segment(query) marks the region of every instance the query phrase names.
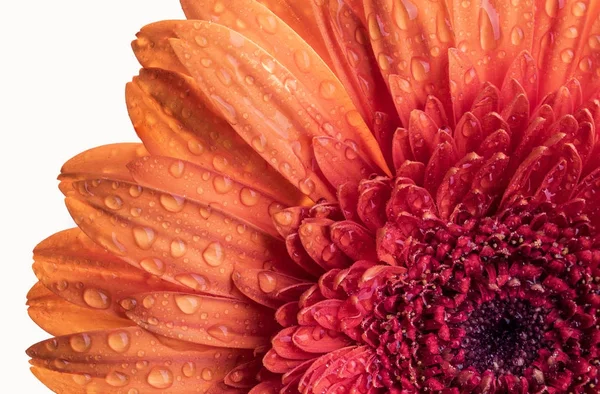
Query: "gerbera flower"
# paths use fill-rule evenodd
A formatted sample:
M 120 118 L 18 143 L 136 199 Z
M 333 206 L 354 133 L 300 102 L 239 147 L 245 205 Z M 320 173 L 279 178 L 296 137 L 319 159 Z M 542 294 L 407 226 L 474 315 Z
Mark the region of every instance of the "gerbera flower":
M 55 234 L 36 247 L 34 269 L 40 281 L 28 294 L 32 319 L 56 337 L 30 347 L 34 374 L 55 392 L 329 393 L 503 392 L 596 393 L 599 387 L 600 299 L 600 143 L 595 127 L 600 123 L 600 1 L 551 1 L 317 0 L 310 2 L 275 0 L 181 0 L 188 21 L 163 21 L 143 27 L 132 46 L 143 68 L 127 87 L 127 103 L 132 122 L 143 143 L 102 146 L 78 155 L 63 166 L 59 184 L 78 228 Z

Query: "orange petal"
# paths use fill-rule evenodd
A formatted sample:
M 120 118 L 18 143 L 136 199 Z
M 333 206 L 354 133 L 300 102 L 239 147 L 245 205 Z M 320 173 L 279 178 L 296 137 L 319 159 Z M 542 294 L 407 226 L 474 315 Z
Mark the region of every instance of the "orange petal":
M 120 300 L 138 292 L 149 291 L 169 290 L 174 291 L 182 288 L 161 280 L 156 277 L 129 265 L 97 245 L 78 229 L 70 229 L 55 234 L 38 244 L 34 251 L 34 260 L 33 269 L 40 281 L 55 293 L 66 300 L 79 306 L 114 314 L 125 318 L 124 311 L 119 304 Z
M 530 49 L 534 39 L 533 24 L 534 13 L 536 8 L 536 2 L 521 1 L 517 3 L 500 0 L 473 0 L 469 2 L 452 1 L 452 24 L 457 41 L 456 47 L 470 57 L 481 80 L 500 86 L 509 65 L 512 61 L 521 51 Z
M 127 316 L 139 325 L 147 330 L 160 335 L 189 342 L 219 347 L 253 349 L 268 344 L 270 335 L 273 331 L 275 326 L 271 311 L 257 305 L 237 300 L 181 293 L 157 292 L 140 294 L 135 296 L 135 307 L 127 312 Z
M 67 185 L 68 183 L 84 178 L 112 179 L 116 181 L 122 181 L 131 182 L 133 179 L 126 167 L 126 164 L 133 160 L 141 157 L 148 156 L 148 153 L 142 144 L 136 143 L 117 143 L 96 147 L 83 152 L 70 159 L 63 165 L 59 179 Z
M 319 75 L 311 72 L 311 76 L 293 74 L 276 59 L 249 40 L 225 27 L 198 21 L 200 25 L 199 31 L 190 23 L 181 26 L 177 31 L 182 40 L 171 42 L 203 90 L 210 91 L 211 97 L 226 118 L 249 144 L 256 137 L 265 136 L 268 147 L 260 154 L 273 165 L 279 168 L 285 162 L 299 173 L 291 175 L 284 167 L 283 174 L 302 190 L 307 188 L 299 184 L 303 177 L 310 173 L 310 137 L 328 135 L 345 140 L 353 141 L 366 158 L 385 169 L 385 162 L 376 142 L 339 82 L 328 69 Z M 208 50 L 196 41 L 197 35 L 206 36 L 212 44 Z M 276 148 L 277 155 L 273 156 L 272 148 Z M 255 127 L 256 123 L 263 124 L 262 128 Z M 236 44 L 230 45 L 231 36 Z
M 97 329 L 110 329 L 128 326 L 134 324 L 130 320 L 120 317 L 110 312 L 99 310 L 94 310 L 87 307 L 82 307 L 67 301 L 63 298 L 58 296 L 44 286 L 41 282 L 37 282 L 31 289 L 27 295 L 28 313 L 31 319 L 44 330 L 53 335 L 63 335 Z
M 211 0 L 205 3 L 199 3 L 193 0 L 181 0 L 182 7 L 188 19 L 197 19 L 212 20 L 218 23 L 229 26 L 232 13 L 236 17 L 235 21 L 238 28 L 245 29 L 249 26 L 256 26 L 253 34 L 263 34 L 262 29 L 268 34 L 277 34 L 272 30 L 273 26 L 290 31 L 295 37 L 296 33 L 327 62 L 330 63 L 328 52 L 321 36 L 316 33 L 316 23 L 314 14 L 309 2 L 289 0 L 260 0 L 246 3 L 242 9 L 234 0 L 225 1 Z M 283 25 L 280 21 L 273 22 L 274 14 L 285 23 Z M 285 33 L 280 33 L 277 37 L 284 39 Z M 255 15 L 258 20 L 254 21 Z
M 230 279 L 234 263 L 261 268 L 265 263 L 274 264 L 282 257 L 286 256 L 283 244 L 228 215 L 223 214 L 207 205 L 199 204 L 174 195 L 162 193 L 131 183 L 93 180 L 77 181 L 70 190 L 65 190 L 67 195 L 67 206 L 78 224 L 88 236 L 114 254 L 131 264 L 174 283 L 185 285 L 195 290 L 227 297 L 237 296 L 230 293 L 234 288 Z
M 186 200 L 195 202 L 201 205 L 235 218 L 275 237 L 279 236 L 271 219 L 272 214 L 283 209 L 283 205 L 271 197 L 216 172 L 187 162 L 167 157 L 153 157 L 134 161 L 128 165 L 132 175 L 138 183 L 144 186 L 182 196 L 186 196 Z
M 447 50 L 454 45 L 447 8 L 444 2 L 422 2 L 405 1 L 369 0 L 364 2 L 364 6 L 370 40 L 381 71 L 386 81 L 391 74 L 397 74 L 412 86 L 411 95 L 419 108 L 424 104 L 427 96 L 431 94 L 443 101 L 448 111 L 450 110 L 449 91 L 447 70 L 448 66 Z
M 598 2 L 592 2 L 592 9 L 586 10 L 590 6 L 583 3 L 584 7 L 580 5 L 573 5 L 574 9 L 588 13 L 588 18 L 596 19 L 587 23 L 581 39 L 576 53 L 580 56 L 576 62 L 576 66 L 573 66 L 573 76 L 581 83 L 583 96 L 584 101 L 590 99 L 597 92 L 600 85 L 600 75 L 598 75 L 598 69 L 600 69 L 600 19 L 592 17 L 598 13 L 597 9 L 600 5 Z
M 173 29 L 180 21 L 167 21 L 153 23 L 145 26 L 136 34 L 137 39 L 132 42 L 132 48 L 136 57 L 141 65 L 146 68 L 158 68 L 171 71 L 182 74 L 188 74 L 187 69 L 183 66 L 174 52 L 168 40 L 175 37 Z
M 245 269 L 238 267 L 233 274 L 232 278 L 237 288 L 246 296 L 259 304 L 274 309 L 276 309 L 287 301 L 278 296 L 278 291 L 302 282 L 298 279 L 269 270 L 249 269 Z
M 198 345 L 155 336 L 138 327 L 126 327 L 117 330 L 95 331 L 53 338 L 34 345 L 28 349 L 27 353 L 32 359 L 31 363 L 36 367 L 64 373 L 78 375 L 76 381 L 84 384 L 88 381 L 101 392 L 117 392 L 116 389 L 136 389 L 143 393 L 160 389 L 178 393 L 192 392 L 197 389 L 205 390 L 221 380 L 235 366 L 247 361 L 252 356 L 249 351 Z M 62 377 L 43 372 L 42 373 L 50 382 L 66 384 Z
M 349 93 L 357 107 L 368 124 L 372 129 L 375 122 L 375 114 L 379 111 L 395 117 L 393 103 L 384 91 L 386 84 L 379 71 L 377 63 L 374 57 L 363 20 L 364 18 L 362 5 L 358 11 L 347 1 L 327 1 L 312 2 L 320 32 L 327 44 L 337 74 Z M 397 119 L 393 119 L 393 123 L 397 123 Z
M 449 67 L 450 91 L 452 97 L 454 120 L 457 121 L 462 118 L 463 114 L 471 108 L 472 104 L 481 88 L 481 83 L 477 72 L 468 57 L 460 51 L 454 48 L 448 49 Z
M 313 147 L 316 160 L 321 170 L 331 185 L 336 189 L 343 184 L 350 182 L 357 184 L 362 180 L 377 172 L 374 168 L 369 165 L 359 154 L 354 147 L 330 137 L 315 137 L 313 140 Z M 339 170 L 343 168 L 343 172 Z
M 587 46 L 594 46 L 595 37 L 588 35 L 591 31 L 598 28 L 597 17 L 600 5 L 597 1 L 589 0 L 579 1 L 567 0 L 561 3 L 552 1 L 545 2 L 543 6 L 538 7 L 535 17 L 535 32 L 533 50 L 532 54 L 540 70 L 540 93 L 541 97 L 563 85 L 579 66 L 580 62 L 584 60 L 583 67 L 592 66 L 582 58 L 589 56 L 589 52 L 582 51 Z
M 138 135 L 152 154 L 180 158 L 223 173 L 236 180 L 248 184 L 265 193 L 276 196 L 288 205 L 298 204 L 301 200 L 301 193 L 289 183 L 243 140 L 225 121 L 215 114 L 210 101 L 198 88 L 191 78 L 173 72 L 157 69 L 142 69 L 139 75 L 126 87 L 126 98 L 130 117 Z M 253 144 L 254 149 L 261 150 L 263 141 L 257 139 Z

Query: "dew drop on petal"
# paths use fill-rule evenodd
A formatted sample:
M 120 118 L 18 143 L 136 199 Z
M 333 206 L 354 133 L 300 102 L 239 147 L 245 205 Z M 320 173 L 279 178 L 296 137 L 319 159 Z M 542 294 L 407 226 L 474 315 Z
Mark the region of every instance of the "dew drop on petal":
M 105 309 L 109 308 L 111 301 L 110 296 L 103 291 L 97 289 L 91 288 L 87 288 L 83 293 L 83 299 L 86 304 L 92 308 L 99 309 Z
M 118 210 L 122 207 L 123 203 L 122 199 L 118 196 L 114 195 L 110 195 L 105 198 L 104 202 L 107 208 L 111 209 L 112 210 Z
M 255 191 L 249 188 L 243 188 L 241 189 L 240 194 L 240 201 L 241 201 L 243 205 L 250 207 L 254 206 L 258 203 L 259 199 L 258 193 Z
M 181 211 L 184 207 L 185 199 L 181 197 L 168 194 L 162 194 L 160 197 L 160 202 L 164 209 L 170 212 L 176 213 Z
M 122 387 L 128 384 L 129 380 L 129 377 L 125 374 L 117 371 L 113 371 L 108 374 L 107 375 L 105 379 L 106 383 L 114 387 Z
M 131 344 L 130 338 L 128 333 L 124 331 L 117 331 L 109 334 L 107 339 L 108 345 L 111 349 L 118 353 L 122 353 L 128 350 Z
M 208 288 L 208 280 L 204 276 L 196 274 L 179 274 L 175 276 L 175 280 L 186 286 L 195 290 L 202 291 L 206 291 Z
M 423 81 L 427 80 L 430 70 L 430 64 L 428 60 L 424 58 L 420 57 L 413 57 L 411 60 L 411 73 L 413 77 L 416 81 Z
M 294 61 L 300 71 L 307 73 L 310 72 L 311 64 L 310 57 L 306 50 L 302 49 L 299 49 L 294 52 Z
M 277 20 L 274 15 L 268 14 L 259 14 L 256 18 L 258 23 L 262 30 L 269 34 L 274 34 L 277 32 L 278 24 Z
M 183 240 L 179 239 L 174 239 L 171 243 L 170 249 L 171 255 L 172 256 L 176 258 L 182 257 L 182 256 L 186 254 L 187 250 L 187 246 L 185 242 Z
M 276 278 L 271 274 L 268 272 L 263 271 L 258 274 L 258 280 L 260 289 L 265 293 L 269 293 L 273 292 L 276 288 L 277 284 Z
M 165 273 L 166 267 L 164 263 L 160 259 L 156 258 L 146 258 L 140 261 L 140 266 L 147 272 L 153 275 L 161 276 Z
M 213 185 L 216 192 L 220 194 L 225 194 L 230 191 L 233 187 L 233 183 L 231 179 L 228 177 L 226 177 L 218 175 L 213 178 Z
M 204 251 L 202 255 L 206 263 L 211 266 L 214 267 L 220 266 L 224 260 L 224 252 L 222 247 L 219 242 L 211 242 Z
M 231 342 L 233 340 L 233 336 L 231 335 L 230 328 L 224 325 L 214 325 L 210 327 L 207 329 L 207 333 L 214 338 L 220 341 L 227 343 Z
M 134 240 L 139 247 L 144 250 L 150 249 L 155 239 L 155 235 L 153 229 L 146 227 L 137 226 L 132 229 Z
M 512 29 L 510 36 L 511 38 L 511 43 L 516 46 L 520 45 L 522 41 L 524 36 L 524 32 L 523 31 L 520 27 L 516 26 Z
M 154 367 L 150 372 L 147 377 L 148 384 L 155 388 L 164 389 L 171 387 L 173 383 L 173 373 L 168 368 L 164 367 Z
M 195 375 L 196 371 L 196 367 L 194 363 L 190 361 L 186 362 L 185 362 L 182 367 L 182 374 L 186 377 L 191 377 Z
M 76 352 L 81 353 L 85 352 L 90 349 L 91 343 L 91 339 L 89 335 L 84 333 L 82 334 L 73 335 L 69 340 L 70 345 L 72 349 Z
M 182 160 L 178 160 L 171 164 L 169 168 L 169 172 L 173 177 L 177 178 L 181 178 L 183 175 L 185 167 L 185 166 Z
M 181 311 L 186 314 L 194 314 L 200 307 L 200 301 L 198 297 L 190 295 L 176 295 L 175 300 L 176 304 Z
M 211 381 L 213 378 L 213 371 L 209 368 L 204 368 L 201 373 L 201 376 L 203 380 L 207 381 Z

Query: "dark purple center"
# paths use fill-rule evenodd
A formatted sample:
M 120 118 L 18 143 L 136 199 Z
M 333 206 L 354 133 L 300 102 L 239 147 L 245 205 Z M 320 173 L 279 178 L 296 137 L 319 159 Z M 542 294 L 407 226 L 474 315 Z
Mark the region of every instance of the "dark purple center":
M 544 345 L 543 335 L 546 312 L 543 308 L 532 306 L 527 300 L 511 299 L 495 299 L 479 306 L 462 325 L 465 332 L 461 345 L 465 352 L 465 359 L 462 369 L 472 367 L 481 373 L 487 370 L 492 370 L 498 375 L 509 373 L 519 376 L 538 356 L 538 352 Z

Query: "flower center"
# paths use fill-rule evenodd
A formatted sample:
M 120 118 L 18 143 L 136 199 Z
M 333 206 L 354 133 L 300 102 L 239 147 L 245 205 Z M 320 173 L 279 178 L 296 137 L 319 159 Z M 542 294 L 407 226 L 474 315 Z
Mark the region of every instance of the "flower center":
M 544 322 L 547 312 L 542 308 L 534 307 L 527 300 L 511 299 L 495 299 L 479 306 L 461 326 L 466 333 L 462 340 L 461 346 L 466 354 L 463 368 L 473 367 L 481 373 L 489 369 L 500 375 L 507 373 L 519 376 L 538 356 L 538 352 L 543 345 Z

